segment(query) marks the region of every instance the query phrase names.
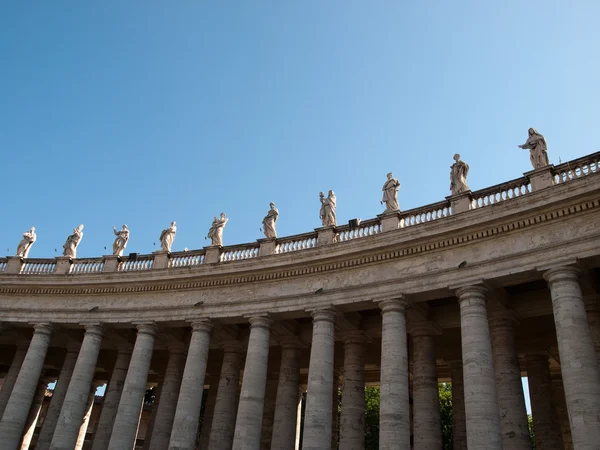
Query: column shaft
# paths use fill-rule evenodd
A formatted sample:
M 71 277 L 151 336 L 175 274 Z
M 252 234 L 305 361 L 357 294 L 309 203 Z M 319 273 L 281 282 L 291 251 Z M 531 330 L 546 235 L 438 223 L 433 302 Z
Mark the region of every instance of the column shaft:
M 470 286 L 457 289 L 460 304 L 462 353 L 466 422 L 468 448 L 476 449 L 501 450 L 503 446 L 500 430 L 500 421 L 496 388 L 496 384 L 486 306 L 485 289 L 479 286 Z
M 37 324 L 25 358 L 23 362 L 0 424 L 0 441 L 5 449 L 14 449 L 19 445 L 27 418 L 40 378 L 44 362 L 51 338 L 52 328 L 51 324 Z
M 335 313 L 332 309 L 313 311 L 313 327 L 308 379 L 307 400 L 304 423 L 302 450 L 319 450 L 330 449 L 332 444 L 332 415 L 334 388 L 333 378 L 334 372 L 334 347 L 335 325 Z
M 274 420 L 273 421 L 273 433 L 271 443 L 271 450 L 295 450 L 296 428 L 298 405 L 299 375 L 300 377 L 297 344 L 282 344 L 282 355 L 276 399 Z
M 389 300 L 381 303 L 382 317 L 381 369 L 380 378 L 380 450 L 410 450 L 410 421 L 409 388 L 407 342 L 405 312 L 406 302 L 402 300 Z
M 584 297 L 584 302 L 589 326 L 596 353 L 597 362 L 600 366 L 600 294 L 592 294 Z
M 340 433 L 339 448 L 346 450 L 364 450 L 365 444 L 365 396 L 364 363 L 364 336 L 362 332 L 358 332 L 344 337 L 344 357 L 343 376 L 342 401 L 340 419 Z
M 464 396 L 463 373 L 462 360 L 451 362 L 452 403 L 453 435 L 453 446 L 454 450 L 467 450 L 466 427 Z
M 122 392 L 124 383 L 131 357 L 131 351 L 128 349 L 120 349 L 105 393 L 102 407 L 95 433 L 92 450 L 105 450 L 107 449 Z
M 251 327 L 245 366 L 238 408 L 232 450 L 259 450 L 266 384 L 271 319 L 263 316 L 250 317 Z
M 87 402 L 91 388 L 102 340 L 103 330 L 101 325 L 96 324 L 85 326 L 86 331 L 61 410 L 50 446 L 50 450 L 71 450 L 75 448 L 80 428 L 86 414 Z
M 560 267 L 545 272 L 544 277 L 548 282 L 550 288 L 559 350 L 561 369 L 573 441 L 575 448 L 597 448 L 600 438 L 600 428 L 598 420 L 600 416 L 600 371 L 586 313 L 583 299 L 578 280 L 579 272 L 575 267 Z
M 48 382 L 43 376 L 37 388 L 27 419 L 24 433 L 21 439 L 20 450 L 28 450 L 30 446 L 35 430 L 42 406 L 47 388 Z
M 552 382 L 549 370 L 549 363 L 547 354 L 537 354 L 535 355 L 527 355 L 527 373 L 535 437 L 536 450 L 563 450 L 562 436 L 560 430 L 552 397 Z
M 413 422 L 414 450 L 439 450 L 442 446 L 440 408 L 437 372 L 434 340 L 433 336 L 418 333 L 413 335 Z
M 552 378 L 552 399 L 556 412 L 556 416 L 560 429 L 564 446 L 564 450 L 574 450 L 571 434 L 567 409 L 562 380 L 561 376 L 553 377 Z
M 22 366 L 24 360 L 27 354 L 28 346 L 20 343 L 17 348 L 8 372 L 3 381 L 2 387 L 0 391 L 0 418 L 1 420 L 6 407 Z
M 93 383 L 89 393 L 87 401 L 85 405 L 84 415 L 81 423 L 79 429 L 74 450 L 82 450 L 84 445 L 90 420 L 95 399 L 95 395 L 98 385 L 95 383 Z
M 202 419 L 198 446 L 199 450 L 208 450 L 208 446 L 213 419 L 217 396 L 218 386 L 220 376 L 218 375 L 207 375 L 208 379 L 209 389 L 205 406 L 205 410 Z
M 156 414 L 153 422 L 149 450 L 163 450 L 168 447 L 170 437 L 174 419 L 179 393 L 181 386 L 181 380 L 184 368 L 185 360 L 185 350 L 182 345 L 169 348 L 169 357 L 163 381 L 161 384 L 160 397 L 158 398 Z
M 521 377 L 521 373 L 515 341 L 514 330 L 514 318 L 506 314 L 499 314 L 490 319 L 490 329 L 498 398 L 500 419 L 500 426 L 504 447 L 516 450 L 530 450 L 531 446 L 528 427 L 528 423 Z
M 265 392 L 265 396 L 263 416 L 261 431 L 261 441 L 260 450 L 270 450 L 271 446 L 272 437 L 274 429 L 274 418 L 276 403 L 279 373 L 275 371 L 270 370 L 270 366 L 268 366 L 268 371 Z
M 150 417 L 146 423 L 146 428 L 144 434 L 143 445 L 142 450 L 149 450 L 151 444 L 154 425 L 156 422 L 156 417 L 160 407 L 160 400 L 162 393 L 162 387 L 164 382 L 164 378 L 165 374 L 161 372 L 160 379 L 155 387 L 147 384 L 147 390 L 154 388 L 154 401 L 150 407 Z M 143 414 L 143 410 L 140 419 L 141 423 L 141 417 Z
M 36 450 L 48 450 L 57 424 L 59 416 L 68 388 L 78 356 L 79 350 L 79 346 L 68 348 L 61 370 L 52 395 L 50 404 L 46 413 L 39 437 L 36 444 Z
M 337 449 L 339 444 L 338 440 L 339 436 L 339 399 L 340 383 L 341 369 L 339 369 L 334 366 L 334 370 L 332 388 L 332 397 L 331 420 L 331 449 Z
M 200 320 L 192 323 L 192 334 L 183 376 L 173 424 L 173 429 L 168 449 L 173 450 L 194 450 L 197 438 L 206 369 L 212 326 L 208 320 Z M 161 450 L 165 447 L 156 447 L 156 450 Z
M 109 450 L 131 450 L 134 446 L 136 440 L 141 410 L 146 389 L 146 383 L 152 357 L 156 328 L 154 324 L 141 324 L 137 326 L 138 332 L 129 367 L 122 392 L 108 447 Z

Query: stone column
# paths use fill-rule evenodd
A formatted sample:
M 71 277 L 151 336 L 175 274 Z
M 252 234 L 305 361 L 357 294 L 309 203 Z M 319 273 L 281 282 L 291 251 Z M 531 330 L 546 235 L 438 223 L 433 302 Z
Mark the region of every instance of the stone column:
M 71 450 L 75 448 L 81 424 L 86 413 L 87 403 L 95 371 L 103 334 L 103 327 L 99 324 L 85 325 L 85 334 L 59 416 L 58 420 L 50 446 L 50 450 Z
M 468 286 L 460 288 L 456 292 L 460 302 L 462 355 L 467 438 L 468 449 L 502 450 L 502 443 L 496 384 L 487 314 L 485 291 L 484 286 Z
M 143 401 L 146 389 L 146 383 L 153 351 L 156 330 L 156 326 L 152 323 L 137 324 L 138 332 L 129 367 L 122 392 L 108 447 L 109 450 L 131 450 L 134 446 L 137 435 L 140 415 L 143 405 Z
M 582 295 L 578 280 L 578 268 L 565 266 L 548 270 L 543 274 L 550 287 L 562 374 L 574 448 L 597 448 L 600 438 L 600 427 L 598 421 L 600 414 L 600 371 L 590 329 L 588 324 Z
M 276 403 L 279 374 L 277 371 L 272 370 L 269 364 L 267 375 L 263 416 L 261 431 L 261 441 L 260 450 L 270 450 L 274 426 L 273 426 Z
M 600 365 L 600 294 L 593 294 L 584 296 L 584 302 L 589 326 L 596 353 L 596 357 L 599 365 Z
M 556 416 L 560 429 L 564 446 L 564 450 L 574 450 L 571 434 L 567 409 L 562 379 L 559 374 L 556 378 L 553 374 L 552 379 L 552 399 L 556 412 Z
M 199 450 L 208 450 L 208 447 L 211 429 L 213 421 L 214 411 L 216 403 L 218 387 L 218 383 L 220 378 L 219 374 L 215 375 L 209 375 L 207 374 L 209 389 L 205 406 L 204 416 L 202 418 L 202 423 L 199 438 L 199 442 L 198 446 Z
M 75 366 L 78 356 L 80 345 L 72 345 L 67 347 L 67 352 L 56 384 L 52 395 L 50 404 L 45 416 L 44 420 L 36 446 L 36 450 L 48 450 L 53 436 L 67 391 Z
M 208 319 L 192 321 L 192 333 L 178 400 L 173 425 L 173 429 L 168 448 L 172 450 L 194 450 L 196 445 L 204 384 L 212 326 Z M 156 447 L 156 450 L 161 450 L 165 447 Z
M 160 400 L 162 393 L 162 388 L 165 376 L 164 371 L 158 374 L 160 379 L 154 387 L 153 384 L 147 383 L 146 390 L 150 389 L 155 388 L 154 395 L 154 401 L 151 406 L 150 417 L 146 424 L 146 429 L 144 434 L 143 445 L 142 450 L 149 450 L 151 445 L 152 437 L 153 432 L 157 414 L 160 408 Z M 140 416 L 140 422 L 141 420 L 141 415 L 143 415 L 143 410 Z M 137 443 L 137 437 L 136 440 Z
M 442 448 L 440 406 L 437 371 L 434 339 L 433 335 L 438 333 L 432 324 L 423 324 L 411 330 L 413 345 L 413 433 L 415 450 L 437 450 Z
M 3 381 L 2 387 L 0 391 L 0 420 L 2 417 L 19 374 L 22 365 L 27 353 L 28 347 L 26 344 L 18 344 L 15 354 L 8 372 Z
M 241 371 L 244 359 L 244 349 L 237 341 L 223 343 L 224 353 L 220 377 L 217 392 L 217 397 L 213 417 L 213 422 L 210 433 L 209 446 L 209 450 L 231 450 L 233 443 L 238 400 L 238 393 Z
M 335 312 L 331 309 L 312 311 L 313 323 L 312 342 L 310 356 L 307 393 L 307 399 L 304 422 L 303 443 L 302 450 L 321 450 L 330 448 L 332 439 L 332 423 L 334 360 Z
M 331 449 L 337 449 L 339 444 L 338 440 L 339 434 L 339 401 L 340 379 L 342 369 L 334 366 L 333 376 L 332 393 L 331 423 Z M 335 361 L 335 355 L 334 358 Z
M 380 382 L 380 450 L 411 450 L 409 417 L 410 411 L 407 343 L 405 309 L 407 304 L 404 299 L 385 300 L 379 304 L 382 311 L 382 332 Z
M 254 316 L 249 319 L 251 326 L 247 353 L 234 433 L 233 450 L 258 450 L 260 446 L 261 429 L 264 406 L 269 349 L 270 329 L 273 320 L 265 316 Z
M 505 311 L 493 315 L 489 321 L 498 398 L 500 419 L 500 428 L 504 447 L 516 450 L 530 450 L 531 448 L 528 426 L 528 422 L 522 385 L 520 365 L 516 348 L 514 327 L 516 320 L 513 313 Z
M 535 437 L 536 450 L 563 450 L 562 436 L 560 430 L 552 397 L 552 382 L 549 370 L 548 354 L 544 353 L 527 355 L 527 372 Z
M 34 324 L 34 333 L 25 358 L 23 362 L 0 424 L 0 441 L 5 448 L 10 449 L 18 447 L 40 378 L 44 362 L 51 338 L 52 330 L 52 325 L 48 323 Z
M 31 443 L 44 399 L 49 380 L 42 376 L 39 383 L 32 402 L 27 419 L 24 434 L 23 434 L 19 448 L 21 450 L 28 450 Z
M 85 405 L 84 415 L 81 423 L 79 429 L 74 450 L 82 450 L 84 445 L 87 434 L 88 427 L 95 399 L 95 395 L 96 391 L 100 384 L 99 382 L 93 382 Z
M 273 433 L 271 443 L 271 450 L 295 450 L 297 414 L 298 410 L 298 399 L 300 368 L 299 369 L 298 352 L 299 344 L 295 341 L 289 341 L 287 342 L 282 342 L 282 354 L 275 408 L 275 413 L 273 423 Z
M 122 391 L 131 357 L 131 350 L 128 348 L 119 348 L 118 355 L 104 397 L 101 413 L 96 428 L 92 450 L 106 450 L 108 446 Z
M 169 357 L 160 391 L 160 397 L 158 398 L 156 414 L 154 418 L 151 435 L 149 450 L 163 450 L 168 447 L 170 437 L 181 384 L 181 379 L 183 372 L 185 361 L 185 349 L 183 345 L 171 345 L 169 348 Z
M 365 377 L 364 373 L 365 341 L 364 332 L 358 331 L 343 335 L 344 347 L 344 356 L 342 402 L 340 421 L 340 433 L 339 448 L 346 450 L 364 450 L 365 438 Z
M 453 444 L 454 450 L 467 450 L 466 427 L 466 423 L 464 399 L 463 372 L 462 361 L 460 360 L 450 361 L 452 392 Z

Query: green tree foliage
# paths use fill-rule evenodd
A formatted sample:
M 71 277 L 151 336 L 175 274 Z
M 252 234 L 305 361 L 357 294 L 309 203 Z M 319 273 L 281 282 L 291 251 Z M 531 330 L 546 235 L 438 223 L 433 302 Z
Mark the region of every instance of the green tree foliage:
M 532 450 L 535 450 L 536 446 L 535 445 L 535 437 L 533 424 L 532 415 L 528 415 L 528 426 L 530 438 L 530 442 L 531 444 Z
M 379 415 L 380 393 L 379 387 L 367 387 L 365 390 L 365 450 L 375 450 L 379 449 Z
M 438 387 L 440 406 L 440 411 L 442 431 L 443 450 L 453 450 L 452 407 L 452 389 L 450 383 L 440 383 Z

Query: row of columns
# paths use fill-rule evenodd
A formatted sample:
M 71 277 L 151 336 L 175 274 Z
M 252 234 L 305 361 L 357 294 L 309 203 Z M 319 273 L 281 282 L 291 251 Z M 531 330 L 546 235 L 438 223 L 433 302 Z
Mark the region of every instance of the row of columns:
M 464 415 L 458 400 L 454 414 L 456 448 L 530 448 L 518 360 L 514 343 L 514 318 L 505 314 L 488 319 L 484 286 L 465 286 L 456 290 L 460 306 L 462 349 L 462 362 L 452 362 L 453 395 L 464 398 Z M 244 350 L 238 342 L 225 342 L 223 362 L 211 413 L 212 419 L 203 438 L 211 450 L 259 450 L 270 443 L 271 450 L 295 448 L 299 384 L 298 341 L 284 342 L 273 410 L 265 410 L 271 319 L 266 316 L 250 317 L 250 333 L 244 365 Z M 562 267 L 543 274 L 550 286 L 572 442 L 575 448 L 592 449 L 600 442 L 600 371 L 575 268 Z M 147 449 L 191 450 L 195 449 L 212 326 L 208 320 L 192 321 L 192 335 L 186 357 L 183 347 L 169 347 L 169 358 Z M 120 350 L 107 391 L 92 450 L 130 450 L 135 443 L 156 333 L 155 324 L 140 323 L 134 348 Z M 381 302 L 380 449 L 411 450 L 406 311 L 407 301 L 399 297 Z M 40 432 L 39 448 L 54 450 L 76 449 L 90 404 L 94 373 L 103 334 L 102 324 L 86 324 L 82 348 L 68 350 L 46 423 Z M 312 311 L 313 325 L 302 450 L 320 450 L 332 448 L 334 373 L 335 312 L 329 308 Z M 5 385 L 12 385 L 0 424 L 0 441 L 6 449 L 18 449 L 35 397 L 52 331 L 51 324 L 35 324 L 33 338 L 25 353 L 18 347 L 15 359 L 22 359 L 18 376 L 9 371 Z M 435 357 L 433 340 L 436 330 L 424 326 L 411 330 L 414 346 L 414 449 L 432 449 L 440 447 L 441 438 Z M 343 403 L 340 421 L 340 449 L 364 449 L 364 336 L 357 332 L 341 336 L 345 343 Z M 551 397 L 537 394 L 552 391 L 548 359 L 528 357 L 528 371 L 536 382 L 531 388 L 537 400 L 531 404 L 540 438 L 538 448 L 552 448 L 560 429 L 553 417 L 545 418 L 544 411 L 551 411 Z M 264 426 L 271 429 L 270 442 L 261 438 Z M 243 377 L 238 399 L 239 376 L 243 367 Z

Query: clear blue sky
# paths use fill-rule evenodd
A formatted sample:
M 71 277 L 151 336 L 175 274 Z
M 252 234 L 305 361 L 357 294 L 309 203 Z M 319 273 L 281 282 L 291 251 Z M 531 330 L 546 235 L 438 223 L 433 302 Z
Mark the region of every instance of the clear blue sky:
M 51 257 L 78 223 L 86 225 L 78 256 L 100 256 L 112 244 L 112 225 L 128 224 L 132 232 L 128 252 L 150 253 L 162 229 L 175 219 L 179 227 L 174 250 L 201 248 L 212 217 L 223 211 L 231 218 L 224 235 L 225 245 L 256 240 L 270 200 L 280 208 L 279 234 L 285 236 L 318 228 L 319 191 L 335 190 L 338 198 L 338 221 L 373 217 L 382 211 L 379 200 L 386 173 L 392 170 L 402 183 L 400 202 L 402 210 L 438 201 L 448 195 L 448 173 L 454 152 L 470 164 L 469 185 L 475 190 L 520 176 L 530 169 L 528 152 L 516 148 L 526 140 L 528 127 L 534 126 L 547 138 L 551 163 L 598 151 L 597 137 L 600 81 L 599 1 L 407 2 L 321 1 L 179 2 L 139 1 L 66 2 L 57 0 L 37 3 L 3 2 L 0 8 L 0 143 L 3 192 L 0 219 L 0 248 L 12 255 L 23 231 L 34 225 L 39 236 L 30 257 Z

